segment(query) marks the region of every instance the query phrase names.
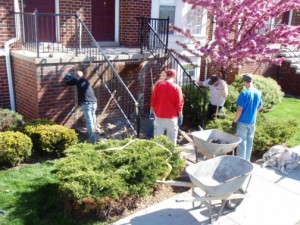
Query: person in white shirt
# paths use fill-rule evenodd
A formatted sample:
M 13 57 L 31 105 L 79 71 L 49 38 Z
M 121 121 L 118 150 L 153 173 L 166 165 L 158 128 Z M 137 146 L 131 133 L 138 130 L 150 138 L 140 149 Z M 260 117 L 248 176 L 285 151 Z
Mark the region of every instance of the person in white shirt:
M 217 75 L 212 75 L 211 77 L 204 81 L 200 81 L 196 82 L 199 86 L 209 87 L 210 91 L 210 100 L 208 108 L 207 117 L 209 120 L 214 119 L 216 115 L 222 108 L 228 95 L 228 86 L 226 82 L 218 77 Z

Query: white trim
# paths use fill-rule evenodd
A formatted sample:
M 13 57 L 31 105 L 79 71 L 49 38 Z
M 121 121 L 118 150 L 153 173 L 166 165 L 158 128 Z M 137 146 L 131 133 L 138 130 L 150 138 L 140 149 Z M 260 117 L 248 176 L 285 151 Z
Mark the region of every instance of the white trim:
M 55 19 L 55 29 L 56 41 L 59 42 L 60 42 L 60 34 L 59 30 L 60 30 L 59 20 L 59 16 L 56 16 Z M 59 0 L 55 0 L 54 4 L 54 8 L 55 8 L 54 12 L 58 14 L 59 12 Z
M 55 17 L 56 19 L 56 41 L 59 42 L 60 42 L 60 17 Z M 55 13 L 58 14 L 59 14 L 60 10 L 59 9 L 59 0 L 55 0 Z
M 159 16 L 159 5 L 160 7 L 159 2 L 160 4 L 159 0 L 152 0 L 151 7 L 151 18 L 158 18 Z
M 115 37 L 115 42 L 119 42 L 119 17 L 120 11 L 119 0 L 115 0 L 115 35 L 114 39 Z
M 289 13 L 288 24 L 288 25 L 292 25 L 293 11 L 292 9 Z

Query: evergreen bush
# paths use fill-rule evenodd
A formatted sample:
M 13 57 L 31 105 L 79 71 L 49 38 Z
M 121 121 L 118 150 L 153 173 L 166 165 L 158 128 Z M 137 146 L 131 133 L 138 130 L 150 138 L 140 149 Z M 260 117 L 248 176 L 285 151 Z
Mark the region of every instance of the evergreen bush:
M 64 155 L 64 151 L 69 147 L 77 143 L 78 139 L 76 132 L 72 129 L 67 128 L 61 125 L 52 125 L 48 124 L 42 125 L 33 122 L 34 126 L 29 123 L 24 126 L 24 133 L 30 137 L 32 141 L 33 145 L 33 151 L 39 154 L 48 153 L 60 156 Z
M 105 219 L 121 214 L 127 208 L 131 208 L 135 207 L 139 197 L 147 195 L 153 191 L 156 180 L 166 178 L 168 175 L 172 177 L 178 177 L 184 166 L 184 161 L 179 158 L 179 151 L 167 148 L 174 147 L 164 136 L 157 139 L 151 140 L 132 139 L 120 140 L 102 140 L 94 145 L 86 143 L 81 143 L 67 149 L 67 157 L 63 158 L 57 163 L 59 182 L 59 187 L 67 209 L 79 211 L 85 215 L 97 215 L 98 218 Z
M 254 79 L 253 81 L 254 87 L 261 91 L 262 92 L 263 106 L 262 112 L 267 112 L 269 111 L 281 102 L 284 95 L 284 94 L 281 89 L 281 88 L 278 84 L 274 79 L 267 77 L 269 78 L 259 75 L 254 75 Z M 237 108 L 236 106 L 236 102 L 240 92 L 244 89 L 244 86 L 242 80 L 242 75 L 237 75 L 239 76 L 235 76 L 235 80 L 234 81 L 229 87 L 229 94 L 226 100 L 225 105 L 225 106 L 228 111 L 235 112 Z
M 25 159 L 31 155 L 32 143 L 31 139 L 23 133 L 19 132 L 9 131 L 5 131 L 7 132 L 0 132 L 0 161 L 2 165 L 14 166 L 24 161 L 24 159 Z
M 257 120 L 257 124 L 255 136 L 254 141 L 255 150 L 262 151 L 266 151 L 272 147 L 272 146 L 280 144 L 286 144 L 289 139 L 292 138 L 295 133 L 298 128 L 299 130 L 299 123 L 295 120 L 294 119 L 288 120 L 283 121 L 269 118 L 267 117 L 263 114 L 262 114 L 258 116 Z
M 16 130 L 21 126 L 23 122 L 23 118 L 22 115 L 16 112 L 12 111 L 8 109 L 0 109 L 0 132 L 2 132 L 12 130 Z
M 26 122 L 26 126 L 41 125 L 58 125 L 58 124 L 48 119 L 38 118 L 40 119 L 34 119 Z
M 184 123 L 188 122 L 192 125 L 196 125 L 194 126 L 201 124 L 202 120 L 206 117 L 206 113 L 209 101 L 209 89 L 207 88 L 196 88 L 193 84 L 189 84 L 182 87 L 182 90 L 185 97 L 185 102 L 183 110 L 184 119 Z

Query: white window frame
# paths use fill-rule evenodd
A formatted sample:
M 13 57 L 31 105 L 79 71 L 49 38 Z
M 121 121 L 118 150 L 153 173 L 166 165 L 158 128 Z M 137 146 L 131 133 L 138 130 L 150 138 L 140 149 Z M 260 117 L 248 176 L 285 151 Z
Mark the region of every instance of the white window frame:
M 184 73 L 181 67 L 178 66 L 177 71 L 178 71 L 177 82 L 175 82 L 181 86 L 184 84 L 183 79 L 185 79 L 184 77 Z M 193 76 L 196 81 L 197 79 L 198 81 L 199 77 L 200 66 L 194 68 L 194 76 Z M 192 67 L 192 65 L 188 63 L 181 62 L 181 64 L 184 68 L 185 70 L 188 67 Z M 188 73 L 188 70 L 187 71 Z

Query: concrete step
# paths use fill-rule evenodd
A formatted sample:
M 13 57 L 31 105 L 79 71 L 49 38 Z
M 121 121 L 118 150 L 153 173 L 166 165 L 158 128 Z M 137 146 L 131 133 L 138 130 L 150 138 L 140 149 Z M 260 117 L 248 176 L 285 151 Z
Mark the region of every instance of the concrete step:
M 293 63 L 290 64 L 290 66 L 291 68 L 300 69 L 300 58 L 298 64 L 297 62 Z
M 290 63 L 293 64 L 299 64 L 300 62 L 300 57 L 298 58 L 285 58 L 285 61 Z

